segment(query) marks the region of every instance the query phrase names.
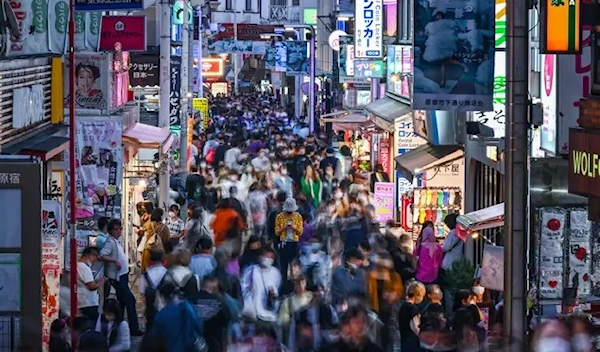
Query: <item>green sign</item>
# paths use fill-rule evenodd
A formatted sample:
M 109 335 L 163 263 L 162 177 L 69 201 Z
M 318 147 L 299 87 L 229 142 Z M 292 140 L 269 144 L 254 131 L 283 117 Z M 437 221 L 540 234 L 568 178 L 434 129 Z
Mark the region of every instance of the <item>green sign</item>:
M 309 25 L 317 25 L 317 9 L 313 8 L 305 8 L 303 14 L 304 24 Z
M 174 1 L 172 8 L 172 24 L 177 25 L 183 25 L 184 11 L 184 7 L 187 7 L 189 15 L 188 18 L 188 24 L 193 26 L 193 14 L 194 16 L 193 10 L 190 4 L 185 3 L 182 1 Z
M 383 60 L 354 60 L 354 77 L 359 78 L 381 78 L 385 77 L 385 66 Z

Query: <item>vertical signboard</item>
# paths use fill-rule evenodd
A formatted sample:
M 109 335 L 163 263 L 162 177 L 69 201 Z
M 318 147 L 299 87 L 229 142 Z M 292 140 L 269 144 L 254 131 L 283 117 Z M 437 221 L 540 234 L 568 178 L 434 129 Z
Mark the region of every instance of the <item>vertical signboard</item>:
M 308 42 L 304 41 L 289 41 L 285 43 L 287 52 L 286 73 L 287 76 L 307 75 L 309 72 L 308 47 Z
M 387 92 L 394 94 L 406 99 L 410 99 L 411 95 L 411 86 L 410 81 L 412 81 L 412 46 L 394 45 L 388 45 L 387 62 Z
M 354 24 L 355 30 L 355 57 L 366 59 L 383 58 L 383 0 L 359 0 L 355 2 L 355 20 Z
M 375 209 L 376 219 L 380 224 L 384 224 L 389 221 L 394 219 L 394 183 L 388 182 L 376 182 L 374 186 L 374 191 Z
M 426 140 L 417 135 L 414 128 L 412 118 L 410 117 L 403 117 L 396 119 L 394 123 L 396 156 L 402 155 L 426 143 Z M 412 183 L 409 181 L 398 172 L 396 172 L 396 180 L 398 199 L 401 199 L 402 195 L 406 194 L 412 190 Z
M 50 326 L 52 322 L 59 317 L 59 294 L 60 284 L 61 254 L 62 206 L 59 201 L 49 200 L 42 201 L 42 251 L 42 316 L 43 332 L 42 339 L 44 346 L 44 350 L 48 350 L 48 344 L 50 340 Z
M 541 52 L 548 54 L 571 54 L 580 53 L 581 49 L 581 37 L 580 12 L 581 0 L 541 0 L 540 38 Z
M 75 57 L 75 107 L 86 109 L 98 109 L 105 110 L 109 109 L 108 100 L 110 96 L 110 77 L 112 70 L 109 60 L 110 56 L 106 53 L 77 53 Z M 65 94 L 64 107 L 66 108 L 70 105 L 69 86 L 69 63 L 65 61 L 64 76 L 64 86 Z
M 441 1 L 415 0 L 415 13 L 423 15 L 415 16 L 414 25 L 414 61 L 413 108 L 423 110 L 474 111 L 490 111 L 493 107 L 494 64 L 495 39 L 494 28 L 495 0 L 483 0 L 476 2 L 468 0 Z
M 541 149 L 542 149 L 552 154 L 556 154 L 557 148 L 557 134 L 556 130 L 557 126 L 557 83 L 557 79 L 556 56 L 551 54 L 542 56 L 542 74 L 540 94 L 541 94 L 541 101 L 543 108 L 543 123 L 541 131 Z
M 171 87 L 170 92 L 170 98 L 169 102 L 170 106 L 170 126 L 176 126 L 180 125 L 181 101 L 181 64 L 182 62 L 180 57 L 171 57 L 170 69 L 171 71 L 170 78 L 171 76 L 170 83 Z

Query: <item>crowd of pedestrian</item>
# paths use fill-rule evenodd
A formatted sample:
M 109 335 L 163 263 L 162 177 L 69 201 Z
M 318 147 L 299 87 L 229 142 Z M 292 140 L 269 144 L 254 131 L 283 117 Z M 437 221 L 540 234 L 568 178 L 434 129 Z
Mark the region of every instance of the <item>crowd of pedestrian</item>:
M 118 220 L 100 219 L 97 244 L 84 250 L 78 268 L 79 316 L 77 329 L 79 337 L 75 351 L 130 351 L 130 336 L 144 335 L 140 351 L 197 352 L 245 351 L 356 352 L 488 351 L 502 332 L 502 302 L 475 279 L 470 289 L 450 291 L 447 275 L 464 254 L 464 243 L 455 235 L 456 214 L 450 214 L 443 220 L 450 231 L 444 241 L 437 238 L 432 223 L 425 223 L 416 243 L 392 223 L 377 223 L 372 192 L 375 182 L 390 181 L 380 164 L 369 170 L 360 170 L 347 144 L 338 148 L 325 132 L 311 133 L 307 124 L 288 115 L 271 96 L 249 93 L 235 97 L 218 96 L 211 99 L 211 123 L 202 127 L 202 119 L 197 120 L 185 178 L 172 183 L 174 198 L 165 217 L 163 210 L 146 203 L 137 206 L 142 223 L 137 226 L 142 277 L 140 289 L 145 303 L 145 333 L 141 331 L 135 308 L 137 304 L 128 284 L 128 263 L 120 241 L 121 225 Z M 73 351 L 64 337 L 65 322 L 57 319 L 52 326 L 51 352 Z M 585 325 L 562 340 L 585 344 Z M 547 335 L 539 335 L 534 346 L 550 345 Z M 567 351 L 571 350 L 538 348 L 534 351 Z

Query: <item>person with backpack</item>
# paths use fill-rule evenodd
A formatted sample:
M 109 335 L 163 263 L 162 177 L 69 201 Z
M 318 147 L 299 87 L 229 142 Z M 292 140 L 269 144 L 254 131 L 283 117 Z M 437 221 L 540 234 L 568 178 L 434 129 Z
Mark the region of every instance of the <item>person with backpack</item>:
M 185 181 L 186 185 L 187 197 L 188 202 L 194 202 L 197 195 L 196 193 L 203 178 L 199 173 L 199 168 L 195 165 L 190 166 L 190 171 Z
M 311 291 L 307 290 L 307 281 L 305 276 L 301 274 L 297 277 L 293 279 L 294 283 L 294 292 L 283 300 L 280 306 L 278 314 L 278 323 L 283 331 L 283 336 L 282 340 L 290 350 L 295 350 L 295 347 L 291 338 L 290 335 L 295 333 L 290 328 L 290 324 L 296 312 L 300 311 L 309 306 L 313 299 L 313 295 Z
M 95 331 L 102 333 L 108 343 L 109 352 L 128 352 L 131 347 L 131 337 L 128 323 L 124 320 L 124 316 L 119 304 L 116 300 L 110 299 L 104 304 L 103 313 L 99 318 L 96 324 Z
M 173 250 L 170 241 L 170 232 L 168 227 L 163 222 L 163 216 L 164 212 L 160 207 L 152 211 L 150 219 L 144 226 L 145 232 L 145 240 L 146 240 L 142 254 L 141 265 L 141 272 L 144 273 L 147 269 L 150 263 L 150 253 L 153 251 L 161 251 L 168 254 Z
M 164 256 L 162 252 L 151 252 L 150 257 L 150 265 L 148 269 L 144 274 L 144 278 L 141 282 L 142 286 L 140 291 L 144 292 L 145 303 L 145 310 L 146 326 L 147 330 L 152 327 L 157 310 L 158 312 L 164 305 L 164 299 L 158 295 L 158 288 L 164 277 L 167 271 L 162 262 Z

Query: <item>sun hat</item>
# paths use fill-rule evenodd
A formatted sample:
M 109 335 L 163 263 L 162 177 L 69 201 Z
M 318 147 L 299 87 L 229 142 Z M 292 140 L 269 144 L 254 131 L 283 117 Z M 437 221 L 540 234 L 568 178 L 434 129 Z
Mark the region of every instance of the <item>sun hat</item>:
M 288 198 L 287 198 L 282 208 L 283 211 L 286 212 L 295 212 L 298 208 L 295 198 L 290 197 Z

